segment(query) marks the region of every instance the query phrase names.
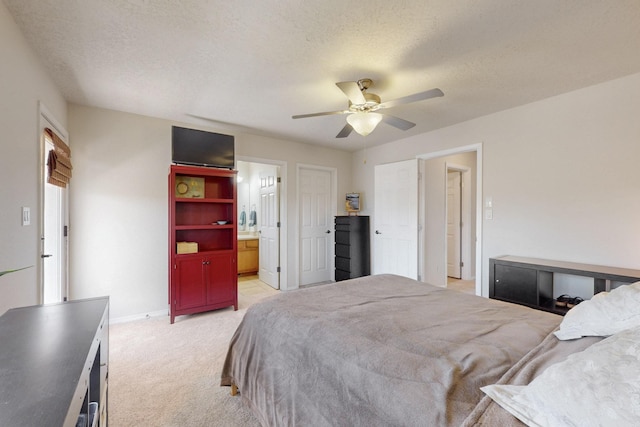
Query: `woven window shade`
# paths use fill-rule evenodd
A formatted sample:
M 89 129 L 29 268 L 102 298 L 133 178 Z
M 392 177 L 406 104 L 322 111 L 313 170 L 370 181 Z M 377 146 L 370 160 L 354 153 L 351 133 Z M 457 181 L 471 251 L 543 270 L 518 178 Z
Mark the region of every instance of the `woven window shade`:
M 72 174 L 71 153 L 70 149 L 58 135 L 49 128 L 45 128 L 45 132 L 51 139 L 55 148 L 49 151 L 47 161 L 48 173 L 47 182 L 60 187 L 65 188 L 71 179 Z

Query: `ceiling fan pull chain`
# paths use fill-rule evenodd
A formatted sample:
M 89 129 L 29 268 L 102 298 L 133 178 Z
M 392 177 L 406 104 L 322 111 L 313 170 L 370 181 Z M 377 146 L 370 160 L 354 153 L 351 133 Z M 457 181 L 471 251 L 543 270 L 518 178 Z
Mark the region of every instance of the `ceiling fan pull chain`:
M 366 146 L 366 141 L 367 140 L 363 139 L 363 164 L 365 164 L 367 163 Z

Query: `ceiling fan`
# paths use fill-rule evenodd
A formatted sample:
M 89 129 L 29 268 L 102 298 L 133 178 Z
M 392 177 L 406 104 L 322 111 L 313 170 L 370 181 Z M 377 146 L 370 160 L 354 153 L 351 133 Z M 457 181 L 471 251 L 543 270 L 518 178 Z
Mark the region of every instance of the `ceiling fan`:
M 408 130 L 416 124 L 397 117 L 379 113 L 378 110 L 393 107 L 401 104 L 405 104 L 443 96 L 443 92 L 437 88 L 382 103 L 380 97 L 366 90 L 374 83 L 371 79 L 365 78 L 356 81 L 339 82 L 335 84 L 342 90 L 349 100 L 349 108 L 344 110 L 297 115 L 292 116 L 293 119 L 339 114 L 347 114 L 347 123 L 335 138 L 345 138 L 354 130 L 361 135 L 365 136 L 372 132 L 378 124 L 382 121 L 401 130 Z

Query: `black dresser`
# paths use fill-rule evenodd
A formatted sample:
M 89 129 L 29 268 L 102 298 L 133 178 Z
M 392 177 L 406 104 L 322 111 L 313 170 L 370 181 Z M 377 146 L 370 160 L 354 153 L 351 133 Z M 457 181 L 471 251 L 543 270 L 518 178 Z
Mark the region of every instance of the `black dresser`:
M 369 216 L 335 216 L 335 280 L 339 281 L 369 275 L 370 273 L 370 249 Z

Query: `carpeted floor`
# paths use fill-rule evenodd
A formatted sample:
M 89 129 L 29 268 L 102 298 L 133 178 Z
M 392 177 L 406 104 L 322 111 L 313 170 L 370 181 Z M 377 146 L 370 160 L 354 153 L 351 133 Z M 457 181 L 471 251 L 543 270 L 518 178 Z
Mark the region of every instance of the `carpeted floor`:
M 221 370 L 229 341 L 249 305 L 277 292 L 253 278 L 245 279 L 239 280 L 239 311 L 229 308 L 195 315 L 178 317 L 172 326 L 169 322 L 169 317 L 158 317 L 110 326 L 109 386 L 108 393 L 109 426 L 114 427 L 147 426 L 151 427 L 180 426 L 259 426 L 258 422 L 249 409 L 243 406 L 240 396 L 230 397 L 229 388 L 219 386 Z

